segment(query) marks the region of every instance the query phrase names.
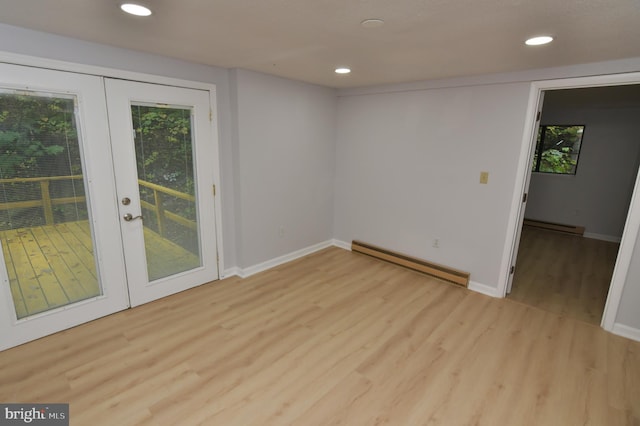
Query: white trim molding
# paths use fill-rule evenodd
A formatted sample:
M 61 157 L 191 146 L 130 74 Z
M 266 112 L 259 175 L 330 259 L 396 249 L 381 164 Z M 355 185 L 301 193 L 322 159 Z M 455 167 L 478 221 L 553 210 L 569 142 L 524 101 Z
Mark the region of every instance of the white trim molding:
M 350 243 L 335 239 L 332 240 L 332 245 L 339 248 L 346 250 L 351 251 L 351 243 Z
M 617 335 L 623 337 L 636 341 L 640 342 L 640 329 L 635 328 L 619 323 L 615 323 L 611 331 L 612 333 Z
M 630 72 L 628 73 L 597 75 L 582 77 L 535 81 L 531 83 L 527 113 L 521 145 L 521 153 L 518 165 L 505 242 L 502 259 L 502 273 L 496 291 L 502 298 L 506 293 L 511 264 L 510 260 L 514 255 L 515 243 L 519 230 L 517 221 L 522 205 L 522 194 L 526 181 L 526 177 L 530 170 L 527 153 L 531 150 L 533 129 L 535 125 L 534 114 L 536 105 L 543 91 L 549 90 L 636 84 L 640 83 L 640 72 Z M 613 331 L 622 293 L 625 285 L 632 254 L 640 228 L 640 174 L 638 174 L 624 229 L 601 324 L 606 331 Z
M 467 288 L 472 291 L 496 298 L 500 298 L 504 297 L 497 287 L 488 286 L 488 285 L 473 281 L 470 281 Z
M 229 278 L 233 276 L 240 276 L 241 274 L 241 269 L 236 266 L 225 269 L 221 274 L 220 277 L 221 280 L 227 278 Z
M 246 278 L 250 276 L 270 269 L 283 264 L 332 246 L 334 241 L 328 240 L 302 249 L 300 249 L 295 251 L 278 257 L 252 266 L 245 268 L 235 268 L 239 272 L 236 274 L 242 278 Z
M 237 266 L 229 267 L 222 272 L 220 279 L 228 278 L 234 276 L 245 278 L 258 273 L 263 272 L 272 268 L 308 255 L 320 250 L 333 246 L 346 250 L 351 251 L 351 244 L 340 240 L 332 239 L 290 253 L 243 269 Z
M 589 232 L 585 232 L 583 236 L 585 238 L 595 239 L 609 242 L 620 243 L 621 241 L 621 237 L 614 236 L 602 234 L 593 233 Z
M 98 65 L 90 65 L 78 62 L 61 60 L 21 54 L 4 51 L 0 51 L 0 62 L 11 64 L 71 72 L 79 74 L 88 74 L 103 77 L 145 82 L 186 88 L 215 91 L 215 83 L 171 77 L 145 72 L 132 71 Z

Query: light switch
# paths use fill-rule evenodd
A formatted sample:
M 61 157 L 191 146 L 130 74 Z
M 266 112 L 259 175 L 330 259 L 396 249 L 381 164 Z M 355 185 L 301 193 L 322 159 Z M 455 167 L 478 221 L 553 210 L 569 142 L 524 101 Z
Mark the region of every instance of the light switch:
M 481 171 L 483 172 L 480 172 L 480 184 L 488 184 L 489 173 L 485 171 Z

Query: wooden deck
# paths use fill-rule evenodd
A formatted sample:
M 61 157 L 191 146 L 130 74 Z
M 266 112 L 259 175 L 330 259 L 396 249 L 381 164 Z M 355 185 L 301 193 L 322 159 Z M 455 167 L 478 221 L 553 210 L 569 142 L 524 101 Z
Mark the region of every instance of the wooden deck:
M 54 308 L 101 295 L 100 285 L 96 273 L 91 236 L 87 221 L 82 221 L 4 231 L 0 231 L 0 238 L 10 281 L 12 295 L 18 319 Z M 199 260 L 196 256 L 145 227 L 145 238 L 148 252 L 147 256 L 150 261 L 151 279 L 172 274 L 181 266 L 183 271 L 199 265 Z

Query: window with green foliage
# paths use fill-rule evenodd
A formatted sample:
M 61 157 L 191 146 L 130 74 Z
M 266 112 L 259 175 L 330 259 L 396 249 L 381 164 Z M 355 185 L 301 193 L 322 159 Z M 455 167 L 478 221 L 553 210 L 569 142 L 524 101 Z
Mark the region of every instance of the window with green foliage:
M 581 144 L 585 128 L 585 125 L 542 125 L 539 130 L 536 148 L 533 163 L 533 172 L 537 172 L 559 174 L 568 174 L 575 175 L 576 173 Z

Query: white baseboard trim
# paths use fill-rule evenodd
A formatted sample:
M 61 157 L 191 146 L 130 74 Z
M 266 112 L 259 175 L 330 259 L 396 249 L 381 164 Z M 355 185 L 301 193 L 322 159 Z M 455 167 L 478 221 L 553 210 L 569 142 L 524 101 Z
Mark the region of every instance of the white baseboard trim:
M 587 238 L 595 239 L 605 241 L 619 243 L 621 242 L 621 237 L 612 236 L 608 235 L 600 234 L 595 233 L 585 232 L 583 236 Z
M 468 289 L 482 294 L 497 298 L 502 298 L 502 295 L 498 291 L 497 287 L 493 287 L 474 281 L 469 281 Z
M 280 265 L 294 260 L 332 246 L 351 251 L 351 244 L 337 239 L 334 239 L 316 244 L 290 253 L 258 264 L 247 268 L 231 267 L 224 270 L 222 278 L 227 278 L 233 276 L 237 276 L 244 278 L 267 270 Z M 499 293 L 497 288 L 493 287 L 474 281 L 470 281 L 468 287 L 470 290 L 493 297 L 499 298 L 502 297 Z
M 234 276 L 240 276 L 241 270 L 239 267 L 236 266 L 225 269 L 221 274 L 220 279 L 228 278 Z
M 315 252 L 324 249 L 333 245 L 333 240 L 328 240 L 287 254 L 258 264 L 247 268 L 238 269 L 238 274 L 242 279 L 258 273 L 297 259 Z
M 640 341 L 640 329 L 635 328 L 625 325 L 619 323 L 615 323 L 611 332 L 614 334 L 636 341 Z
M 351 243 L 350 243 L 335 239 L 332 240 L 332 245 L 339 248 L 351 251 Z

